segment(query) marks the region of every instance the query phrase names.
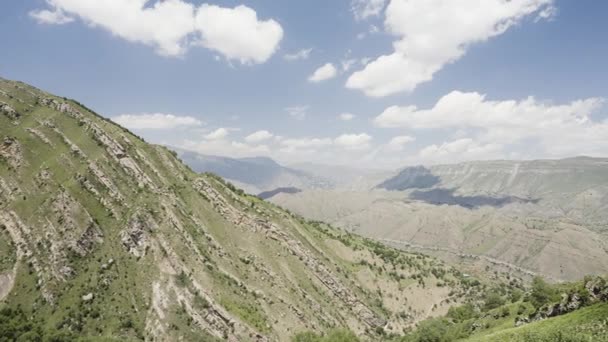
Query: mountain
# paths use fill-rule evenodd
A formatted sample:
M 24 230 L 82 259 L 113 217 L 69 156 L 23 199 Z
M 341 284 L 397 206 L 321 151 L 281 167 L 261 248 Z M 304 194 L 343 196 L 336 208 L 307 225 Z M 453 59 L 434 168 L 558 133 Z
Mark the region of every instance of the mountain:
M 306 217 L 322 220 L 406 250 L 429 253 L 451 262 L 476 265 L 480 268 L 491 267 L 503 267 L 518 271 L 522 276 L 540 274 L 556 281 L 575 280 L 588 274 L 608 274 L 608 159 L 580 157 L 560 160 L 514 161 L 484 161 L 426 167 L 421 166 L 405 168 L 395 175 L 377 183 L 376 188 L 368 191 L 310 190 L 290 195 L 278 194 L 269 200 Z
M 0 340 L 55 341 L 127 341 L 131 340 L 168 341 L 285 341 L 301 331 L 343 328 L 370 339 L 399 332 L 426 318 L 445 314 L 451 306 L 481 296 L 485 289 L 507 281 L 508 273 L 499 273 L 499 279 L 488 279 L 482 274 L 465 274 L 441 261 L 418 253 L 406 253 L 319 222 L 308 221 L 246 193 L 215 175 L 195 173 L 165 147 L 150 144 L 75 101 L 57 97 L 22 83 L 0 79 Z M 273 166 L 266 160 L 247 161 L 249 165 Z M 520 288 L 522 281 L 510 280 Z
M 200 173 L 209 172 L 214 173 L 228 180 L 251 194 L 256 194 L 267 191 L 272 191 L 278 188 L 283 188 L 290 187 L 302 189 L 319 188 L 330 188 L 334 186 L 334 182 L 329 179 L 296 169 L 283 166 L 271 159 L 266 157 L 242 158 L 238 159 L 226 157 L 204 155 L 194 152 L 181 149 L 175 149 L 178 153 L 180 159 L 195 171 Z
M 369 190 L 388 177 L 393 176 L 393 171 L 378 169 L 367 169 L 355 167 L 339 165 L 329 165 L 307 162 L 309 163 L 300 163 L 289 165 L 292 167 L 329 180 L 333 185 L 330 189 L 351 190 Z

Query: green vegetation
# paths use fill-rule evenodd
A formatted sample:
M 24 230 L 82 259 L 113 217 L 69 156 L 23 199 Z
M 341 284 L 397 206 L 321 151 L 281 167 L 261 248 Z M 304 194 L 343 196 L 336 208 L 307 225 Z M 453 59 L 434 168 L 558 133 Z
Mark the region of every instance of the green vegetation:
M 359 338 L 353 333 L 347 330 L 332 330 L 325 335 L 308 332 L 301 333 L 292 338 L 292 342 L 360 342 Z
M 299 341 L 361 341 L 384 339 L 415 341 L 447 340 L 462 337 L 474 338 L 511 329 L 517 317 L 529 318 L 537 310 L 545 310 L 558 293 L 566 290 L 537 281 L 528 293 L 516 292 L 519 283 L 470 277 L 436 259 L 416 253 L 406 253 L 320 222 L 307 220 L 243 192 L 217 176 L 195 174 L 164 147 L 149 145 L 129 132 L 72 101 L 56 97 L 20 83 L 0 80 L 0 100 L 18 112 L 20 116 L 0 114 L 0 272 L 16 270 L 13 283 L 4 281 L 0 303 L 0 341 L 132 341 L 151 340 L 164 341 L 257 340 L 260 335 L 271 340 L 289 341 L 293 333 L 308 325 L 330 330 L 326 335 L 303 333 L 293 338 Z M 570 289 L 586 306 L 597 300 L 579 285 Z M 424 320 L 436 312 L 456 305 L 446 317 Z M 347 328 L 364 332 L 356 338 Z M 418 298 L 429 298 L 436 304 L 429 309 L 429 302 Z M 419 330 L 406 330 L 418 322 Z

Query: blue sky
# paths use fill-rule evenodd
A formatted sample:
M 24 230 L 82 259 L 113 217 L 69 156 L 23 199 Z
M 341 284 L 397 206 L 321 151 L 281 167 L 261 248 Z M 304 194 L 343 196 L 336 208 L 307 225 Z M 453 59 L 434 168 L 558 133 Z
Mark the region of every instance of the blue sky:
M 428 164 L 477 159 L 558 158 L 583 154 L 599 156 L 608 149 L 608 85 L 607 3 L 603 1 L 529 0 L 488 0 L 477 6 L 472 0 L 443 0 L 240 1 L 148 0 L 26 0 L 0 3 L 0 38 L 3 43 L 0 76 L 26 82 L 56 94 L 73 98 L 139 133 L 151 142 L 168 144 L 207 153 L 234 156 L 268 155 L 285 163 L 306 161 L 376 167 L 394 167 L 422 163 Z M 314 71 L 329 63 L 323 70 L 311 81 Z M 300 52 L 300 58 L 287 58 Z

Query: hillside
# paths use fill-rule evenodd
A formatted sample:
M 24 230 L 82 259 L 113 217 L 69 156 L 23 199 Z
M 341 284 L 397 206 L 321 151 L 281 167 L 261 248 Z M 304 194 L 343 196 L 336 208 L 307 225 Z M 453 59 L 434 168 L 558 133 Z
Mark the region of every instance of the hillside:
M 406 168 L 384 181 L 375 189 L 369 191 L 309 190 L 294 194 L 278 194 L 269 200 L 309 218 L 322 220 L 406 250 L 423 252 L 476 268 L 497 267 L 526 276 L 540 274 L 555 281 L 576 280 L 588 274 L 608 274 L 608 164 L 606 159 L 578 157 L 564 160 L 471 162 L 452 165 Z
M 475 196 L 487 199 L 513 198 L 531 201 L 553 211 L 545 210 L 546 217 L 564 216 L 577 223 L 586 225 L 596 230 L 608 230 L 608 159 L 601 158 L 577 157 L 557 160 L 509 161 L 479 161 L 448 165 L 438 165 L 427 168 L 418 166 L 403 169 L 396 175 L 384 181 L 377 187 L 389 190 L 400 190 L 417 189 L 424 193 L 426 189 L 438 189 L 455 190 L 455 196 Z
M 308 221 L 245 193 L 214 175 L 194 173 L 165 147 L 151 145 L 74 101 L 52 95 L 18 82 L 0 80 L 0 235 L 0 306 L 9 340 L 27 332 L 47 340 L 71 340 L 77 336 L 108 340 L 197 340 L 264 341 L 285 340 L 300 331 L 345 327 L 364 337 L 400 331 L 430 316 L 445 314 L 450 306 L 478 295 L 491 283 L 482 280 L 482 286 L 467 286 L 471 278 L 433 258 L 398 251 L 320 223 Z
M 442 317 L 431 318 L 419 323 L 415 329 L 407 329 L 402 336 L 386 335 L 378 338 L 379 342 L 451 342 L 455 341 L 470 342 L 581 342 L 585 341 L 596 342 L 608 342 L 608 283 L 604 277 L 586 277 L 581 281 L 556 285 L 551 285 L 539 278 L 535 278 L 530 286 L 525 292 L 517 290 L 510 292 L 504 292 L 504 288 L 494 288 L 483 297 L 452 308 Z M 350 331 L 334 329 L 325 335 L 311 332 L 300 333 L 294 338 L 294 342 L 330 342 L 343 341 L 356 342 L 363 341 Z
M 210 172 L 218 175 L 226 179 L 251 194 L 257 194 L 282 188 L 292 187 L 302 189 L 331 188 L 335 185 L 332 180 L 293 168 L 286 167 L 269 158 L 263 157 L 241 158 L 234 158 L 215 156 L 210 156 L 180 149 L 175 149 L 182 161 L 196 172 L 201 173 Z

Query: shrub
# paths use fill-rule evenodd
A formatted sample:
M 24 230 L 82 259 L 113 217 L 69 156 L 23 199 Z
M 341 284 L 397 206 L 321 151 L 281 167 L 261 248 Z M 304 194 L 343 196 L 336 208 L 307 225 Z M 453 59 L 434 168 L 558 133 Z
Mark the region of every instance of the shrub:
M 532 305 L 537 309 L 546 304 L 560 300 L 559 299 L 559 294 L 557 290 L 552 286 L 544 281 L 541 277 L 534 277 L 532 284 L 532 289 L 530 294 L 529 299 Z
M 505 300 L 499 295 L 496 293 L 487 293 L 484 299 L 484 304 L 483 309 L 484 311 L 488 311 L 499 307 L 505 304 Z
M 475 310 L 472 304 L 467 304 L 460 306 L 456 307 L 452 307 L 448 310 L 447 317 L 451 318 L 456 323 L 462 322 L 475 317 L 476 315 Z

